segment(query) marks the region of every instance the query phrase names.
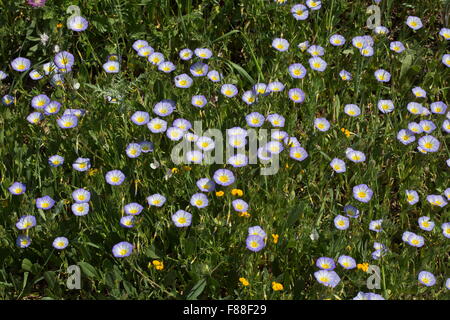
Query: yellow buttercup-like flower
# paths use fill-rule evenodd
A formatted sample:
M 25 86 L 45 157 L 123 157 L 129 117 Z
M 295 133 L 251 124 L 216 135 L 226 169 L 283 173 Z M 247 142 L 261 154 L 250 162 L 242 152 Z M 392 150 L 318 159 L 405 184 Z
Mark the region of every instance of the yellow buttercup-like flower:
M 149 268 L 153 267 L 152 266 L 157 270 L 162 270 L 164 269 L 164 265 L 162 261 L 157 260 L 153 260 L 150 264 L 149 262 Z
M 246 217 L 247 218 L 251 216 L 250 213 L 249 213 L 245 211 L 246 212 L 238 212 L 239 216 L 242 217 Z
M 99 170 L 97 169 L 91 168 L 93 169 L 89 169 L 88 174 L 90 176 L 92 176 L 98 173 Z
M 274 244 L 277 244 L 279 239 L 279 235 L 277 234 L 272 234 Z
M 273 282 L 272 283 L 272 289 L 275 291 L 280 291 L 284 289 L 283 285 L 281 283 Z
M 232 195 L 235 196 L 243 196 L 243 191 L 240 189 L 232 189 L 231 192 Z
M 222 197 L 224 194 L 224 192 L 222 191 L 218 191 L 215 193 L 217 197 Z
M 344 128 L 341 128 L 341 130 L 346 136 L 347 137 L 348 137 L 353 133 L 348 130 Z
M 369 264 L 368 263 L 364 263 L 362 264 L 357 264 L 357 269 L 361 270 L 365 272 L 367 272 L 369 267 Z
M 241 277 L 240 279 L 239 277 L 239 280 L 242 284 L 244 286 L 248 286 L 250 284 L 248 280 L 245 278 Z

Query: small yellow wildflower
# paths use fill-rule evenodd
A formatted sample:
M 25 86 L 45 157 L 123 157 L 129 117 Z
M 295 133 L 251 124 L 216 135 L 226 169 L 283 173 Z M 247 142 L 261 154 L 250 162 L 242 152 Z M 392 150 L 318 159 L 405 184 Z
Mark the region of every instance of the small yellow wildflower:
M 58 23 L 56 26 L 58 29 L 63 27 L 63 24 L 62 23 Z
M 357 269 L 361 270 L 365 272 L 367 272 L 369 267 L 369 264 L 368 263 L 364 263 L 362 264 L 357 264 Z
M 273 282 L 272 283 L 272 289 L 275 291 L 279 291 L 283 290 L 283 285 L 281 283 Z
M 273 243 L 276 244 L 278 243 L 279 235 L 277 234 L 272 234 L 273 239 Z
M 183 169 L 186 171 L 190 171 L 192 168 L 189 166 L 183 166 Z
M 178 171 L 178 168 L 172 168 L 171 171 L 173 173 L 178 173 L 179 169 Z
M 150 264 L 149 262 L 149 269 L 152 266 L 154 266 L 156 270 L 162 270 L 164 269 L 164 265 L 162 261 L 157 260 L 153 260 Z
M 91 168 L 88 172 L 88 175 L 91 176 L 95 175 L 98 171 L 98 169 Z
M 346 136 L 347 137 L 348 137 L 353 133 L 347 129 L 343 128 L 341 128 L 341 130 Z
M 250 213 L 249 213 L 245 211 L 246 212 L 240 212 L 238 213 L 240 217 L 246 217 L 247 218 L 251 216 Z
M 241 196 L 243 195 L 243 191 L 240 189 L 232 189 L 231 192 L 232 195 L 235 196 Z
M 248 286 L 250 284 L 246 278 L 241 277 L 240 279 L 239 277 L 239 280 L 242 284 L 244 286 Z
M 217 197 L 222 197 L 224 194 L 224 192 L 222 191 L 218 191 L 215 193 Z

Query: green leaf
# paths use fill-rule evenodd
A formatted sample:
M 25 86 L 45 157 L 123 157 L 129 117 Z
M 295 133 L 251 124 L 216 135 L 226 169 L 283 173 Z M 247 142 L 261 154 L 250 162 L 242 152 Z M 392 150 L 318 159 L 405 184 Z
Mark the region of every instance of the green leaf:
M 80 267 L 83 273 L 84 274 L 88 277 L 94 279 L 98 279 L 99 277 L 99 275 L 96 269 L 90 264 L 86 262 L 78 262 L 78 264 Z
M 291 210 L 288 216 L 287 223 L 288 226 L 293 226 L 299 218 L 302 207 L 301 205 L 297 205 Z
M 226 62 L 230 67 L 230 68 L 234 69 L 244 77 L 251 83 L 253 84 L 257 82 L 248 74 L 248 72 L 239 65 L 231 61 L 227 60 L 225 60 L 225 64 Z
M 133 287 L 131 283 L 127 281 L 123 281 L 123 285 L 126 291 L 129 296 L 135 296 L 137 292 L 135 288 L 136 287 Z
M 403 77 L 407 72 L 410 68 L 413 61 L 413 57 L 411 54 L 407 54 L 405 58 L 403 59 L 401 67 L 399 79 L 402 79 Z
M 240 30 L 235 30 L 237 29 L 233 30 L 219 37 L 212 41 L 210 42 L 213 43 L 214 43 L 224 39 L 225 38 L 226 38 L 232 35 L 233 34 L 240 32 Z
M 197 282 L 187 295 L 186 300 L 196 300 L 199 295 L 203 292 L 206 286 L 207 282 L 205 278 L 202 278 L 201 280 Z
M 149 246 L 146 251 L 145 253 L 147 257 L 151 258 L 152 259 L 160 259 L 160 256 L 157 254 L 156 254 L 154 246 Z
M 27 271 L 32 272 L 32 269 L 33 265 L 31 261 L 29 259 L 25 258 L 22 262 L 22 266 L 21 266 L 23 270 Z
M 56 276 L 54 271 L 48 271 L 44 273 L 44 277 L 47 283 L 49 288 L 52 290 L 56 288 L 58 283 L 57 280 Z

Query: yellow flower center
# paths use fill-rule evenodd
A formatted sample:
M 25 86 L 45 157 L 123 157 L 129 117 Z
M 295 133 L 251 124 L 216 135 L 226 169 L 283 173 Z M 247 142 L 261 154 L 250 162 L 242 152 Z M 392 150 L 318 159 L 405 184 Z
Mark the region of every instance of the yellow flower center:
M 364 191 L 360 191 L 359 193 L 358 191 L 358 197 L 363 198 L 367 197 L 366 196 L 366 193 Z

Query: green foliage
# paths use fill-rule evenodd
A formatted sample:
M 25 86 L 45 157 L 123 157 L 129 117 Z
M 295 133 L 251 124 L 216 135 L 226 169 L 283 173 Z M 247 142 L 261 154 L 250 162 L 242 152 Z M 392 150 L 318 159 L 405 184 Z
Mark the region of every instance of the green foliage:
M 333 291 L 317 283 L 313 276 L 316 258 L 350 255 L 359 263 L 368 262 L 382 267 L 381 290 L 374 291 L 389 299 L 450 299 L 443 283 L 450 275 L 449 253 L 450 241 L 443 236 L 439 225 L 450 220 L 449 207 L 433 208 L 424 198 L 429 194 L 440 194 L 448 187 L 449 175 L 444 161 L 450 157 L 448 135 L 437 129 L 433 134 L 441 143 L 440 152 L 425 155 L 396 141 L 396 133 L 410 122 L 422 119 L 406 112 L 406 104 L 414 99 L 410 88 L 420 86 L 428 92 L 426 103 L 443 100 L 448 106 L 449 70 L 439 60 L 449 47 L 438 35 L 446 8 L 443 1 L 381 1 L 382 23 L 392 31 L 385 37 L 377 36 L 374 57 L 362 57 L 350 43 L 354 36 L 372 33 L 366 27 L 368 1 L 323 1 L 321 10 L 311 13 L 307 21 L 296 21 L 289 11 L 293 1 L 283 6 L 268 0 L 223 1 L 179 0 L 49 0 L 44 8 L 31 8 L 22 0 L 0 0 L 1 68 L 11 76 L 0 83 L 0 95 L 12 94 L 18 103 L 0 108 L 0 299 L 351 299 L 360 291 L 367 292 L 367 274 L 360 270 L 337 270 L 342 280 Z M 203 128 L 245 127 L 244 115 L 253 111 L 282 114 L 286 119 L 285 131 L 299 139 L 310 157 L 299 163 L 282 154 L 280 172 L 270 177 L 259 176 L 259 164 L 233 169 L 238 180 L 232 187 L 244 190 L 242 198 L 250 204 L 250 218 L 241 217 L 231 208 L 230 186 L 222 198 L 208 193 L 209 207 L 199 210 L 189 205 L 190 196 L 198 191 L 195 183 L 199 178 L 211 176 L 219 165 L 182 167 L 168 178 L 167 172 L 175 166 L 169 158 L 174 143 L 161 135 L 152 135 L 146 126 L 136 126 L 128 119 L 137 110 L 152 112 L 153 105 L 164 98 L 177 101 L 177 110 L 169 119 L 202 120 Z M 176 74 L 189 73 L 190 62 L 181 62 L 177 53 L 184 48 L 209 47 L 215 55 L 207 64 L 225 75 L 225 83 L 234 83 L 242 93 L 258 82 L 282 81 L 288 88 L 301 87 L 307 98 L 301 106 L 291 102 L 285 93 L 259 98 L 259 103 L 247 107 L 239 98 L 227 99 L 219 95 L 220 85 L 203 78 L 195 78 L 195 85 L 188 89 L 175 88 L 172 75 L 163 74 L 135 53 L 131 44 L 138 39 L 147 40 L 153 48 L 177 65 Z M 17 56 L 28 57 L 37 69 L 54 57 L 54 45 L 75 54 L 75 66 L 60 89 L 49 86 L 48 77 L 38 81 L 13 71 L 8 63 Z M 30 99 L 41 92 L 64 104 L 62 109 L 75 108 L 87 110 L 75 129 L 60 130 L 53 115 L 35 126 L 25 120 L 31 109 Z M 305 79 L 292 79 L 286 70 L 295 61 L 307 66 L 309 55 L 295 47 L 305 40 L 325 47 L 328 67 L 322 74 L 309 69 Z M 148 207 L 139 215 L 136 227 L 128 230 L 119 226 L 123 205 L 130 202 L 145 204 L 145 197 L 155 193 L 165 194 L 167 202 L 162 208 Z M 347 147 L 366 152 L 367 162 L 348 165 L 347 172 L 336 176 L 328 165 L 332 158 L 344 158 Z M 20 215 L 36 215 L 37 226 L 28 231 L 33 243 L 27 249 L 18 249 L 14 242 L 20 233 L 15 226 Z M 244 248 L 248 227 L 260 224 L 268 234 L 266 249 L 255 254 Z M 71 193 L 77 188 L 85 188 L 92 193 L 89 215 L 78 218 L 71 213 Z M 66 27 L 68 5 L 78 5 L 91 26 L 83 33 L 75 33 Z M 348 203 L 359 207 L 361 214 L 345 232 L 335 229 L 333 219 Z M 155 151 L 130 160 L 124 152 L 129 142 L 153 141 Z M 375 196 L 369 204 L 354 203 L 351 187 L 364 182 L 372 187 Z M 169 217 L 179 208 L 193 212 L 193 223 L 187 230 L 176 229 Z M 82 290 L 66 289 L 67 269 L 71 264 L 81 266 Z M 134 254 L 124 259 L 114 258 L 110 249 L 121 240 L 135 244 Z M 425 236 L 425 247 L 411 248 L 400 239 L 406 229 Z M 111 53 L 121 56 L 121 72 L 116 75 L 106 74 L 101 67 Z M 106 171 L 120 168 L 127 177 L 123 185 L 114 188 L 104 182 Z M 417 273 L 426 269 L 437 276 L 437 285 L 428 289 L 417 284 Z M 34 199 L 47 194 L 58 202 L 49 212 L 36 209 Z M 91 158 L 92 170 L 88 173 L 74 171 L 70 165 L 79 157 Z M 392 99 L 397 109 L 392 114 L 381 114 L 375 106 L 379 99 Z M 421 216 L 429 216 L 437 223 L 433 232 L 421 232 L 416 221 Z M 404 24 L 408 15 L 421 16 L 425 27 L 415 33 Z M 374 242 L 381 242 L 390 249 L 386 256 L 374 262 L 371 256 Z M 270 45 L 275 36 L 287 39 L 291 45 L 288 52 L 276 52 Z M 392 73 L 391 83 L 376 83 L 373 72 L 381 67 Z M 28 191 L 22 196 L 12 196 L 7 189 L 15 181 L 25 182 Z M 203 110 L 192 107 L 189 101 L 194 94 L 205 94 L 209 102 Z M 312 129 L 316 117 L 326 117 L 333 126 L 325 133 Z M 344 104 L 357 103 L 363 111 L 357 119 L 343 114 Z M 327 39 L 337 32 L 348 40 L 344 49 L 330 46 Z M 405 189 L 418 190 L 422 201 L 411 207 L 405 200 Z M 71 243 L 64 251 L 53 250 L 52 241 L 56 236 L 66 236 Z M 389 50 L 389 41 L 402 41 L 408 49 L 399 55 Z M 49 167 L 48 156 L 59 154 L 66 158 L 63 167 Z M 369 221 L 384 218 L 382 233 L 368 231 Z M 343 68 L 353 73 L 353 81 L 340 81 L 338 74 Z M 163 271 L 148 265 L 153 259 L 165 262 Z M 285 290 L 274 292 L 271 287 L 272 280 L 282 283 Z M 238 278 L 245 277 L 251 284 L 244 288 Z M 106 96 L 120 99 L 120 103 L 107 103 Z M 439 116 L 434 123 L 440 128 L 445 116 Z M 271 234 L 279 234 L 279 243 L 273 243 Z M 50 37 L 45 44 L 40 41 L 43 33 Z M 309 236 L 316 231 L 320 237 L 313 241 Z M 340 128 L 353 132 L 347 138 Z M 155 170 L 150 165 L 156 161 L 161 165 Z

